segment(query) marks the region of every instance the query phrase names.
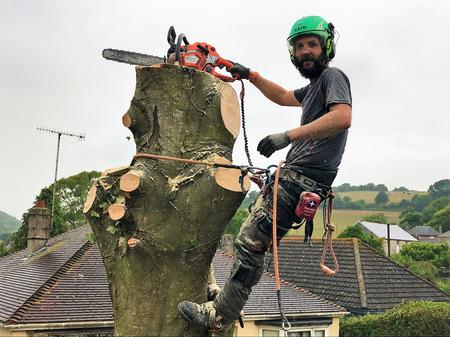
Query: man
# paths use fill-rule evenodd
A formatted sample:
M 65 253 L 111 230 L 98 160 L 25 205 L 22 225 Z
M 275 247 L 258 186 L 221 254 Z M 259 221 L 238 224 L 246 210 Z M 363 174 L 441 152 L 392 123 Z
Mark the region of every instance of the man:
M 324 199 L 336 175 L 345 147 L 348 129 L 351 124 L 352 103 L 349 79 L 339 68 L 329 67 L 329 61 L 335 56 L 334 27 L 319 16 L 307 16 L 294 23 L 288 38 L 288 44 L 291 60 L 302 76 L 311 81 L 307 86 L 297 90 L 289 91 L 249 69 L 237 63 L 227 70 L 243 79 L 248 79 L 271 101 L 284 106 L 302 106 L 301 126 L 283 132 L 270 135 L 261 140 L 256 149 L 263 155 L 269 157 L 276 151 L 292 145 L 280 174 L 277 209 L 277 239 L 282 238 L 288 231 L 293 223 L 302 220 L 294 213 L 300 194 L 304 191 L 316 192 Z M 243 225 L 235 241 L 236 255 L 229 279 L 214 300 L 201 304 L 185 301 L 181 302 L 178 307 L 182 316 L 188 323 L 212 329 L 219 329 L 234 323 L 239 317 L 253 286 L 258 283 L 263 271 L 264 257 L 272 242 L 272 207 L 273 199 L 272 186 L 267 193 L 260 194 L 250 215 Z

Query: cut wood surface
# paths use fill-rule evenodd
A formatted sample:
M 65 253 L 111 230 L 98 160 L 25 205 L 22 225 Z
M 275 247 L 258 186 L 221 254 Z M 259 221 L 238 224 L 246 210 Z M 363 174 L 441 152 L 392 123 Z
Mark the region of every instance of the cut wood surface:
M 108 213 L 111 219 L 116 221 L 121 219 L 125 216 L 126 210 L 126 209 L 125 205 L 121 204 L 111 204 L 108 209 Z
M 235 139 L 237 138 L 240 128 L 240 113 L 239 102 L 236 93 L 232 87 L 228 83 L 223 83 L 221 90 L 221 115 L 225 126 Z
M 139 188 L 142 179 L 144 175 L 143 171 L 138 171 L 134 170 L 127 173 L 123 175 L 120 179 L 120 189 L 125 192 L 132 192 Z
M 122 118 L 122 122 L 125 127 L 129 128 L 132 124 L 132 120 L 129 114 L 127 113 L 125 113 Z
M 96 196 L 97 188 L 95 184 L 94 185 L 93 184 L 88 192 L 88 195 L 87 195 L 84 207 L 83 212 L 85 215 L 90 210 L 95 200 Z

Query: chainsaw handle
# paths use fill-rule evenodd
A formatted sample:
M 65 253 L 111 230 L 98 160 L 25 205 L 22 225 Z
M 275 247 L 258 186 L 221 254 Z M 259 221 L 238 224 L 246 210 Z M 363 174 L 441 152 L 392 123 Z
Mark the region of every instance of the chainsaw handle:
M 217 65 L 219 68 L 223 68 L 224 67 L 227 69 L 232 66 L 234 65 L 234 63 L 228 60 L 221 57 L 219 57 L 217 61 Z M 235 80 L 239 80 L 239 77 L 234 77 L 220 74 L 214 71 L 210 73 L 226 82 L 234 82 Z

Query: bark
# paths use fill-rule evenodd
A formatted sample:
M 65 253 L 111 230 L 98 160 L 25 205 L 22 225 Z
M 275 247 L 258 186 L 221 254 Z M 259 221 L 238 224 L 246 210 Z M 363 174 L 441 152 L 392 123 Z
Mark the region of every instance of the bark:
M 228 222 L 239 206 L 246 192 L 241 190 L 239 181 L 240 171 L 214 168 L 203 165 L 139 158 L 132 161 L 130 166 L 105 171 L 90 190 L 86 202 L 84 212 L 96 236 L 107 272 L 115 316 L 115 335 L 123 336 L 207 336 L 208 332 L 187 325 L 177 313 L 177 304 L 183 300 L 191 300 L 200 303 L 206 301 L 209 269 L 219 241 Z M 236 94 L 231 86 L 206 73 L 187 68 L 166 65 L 157 67 L 136 67 L 137 80 L 135 93 L 128 111 L 122 118 L 122 123 L 133 132 L 137 153 L 158 154 L 182 158 L 222 162 L 231 162 L 232 149 L 239 130 L 239 106 Z M 249 182 L 247 176 L 243 184 L 248 190 Z

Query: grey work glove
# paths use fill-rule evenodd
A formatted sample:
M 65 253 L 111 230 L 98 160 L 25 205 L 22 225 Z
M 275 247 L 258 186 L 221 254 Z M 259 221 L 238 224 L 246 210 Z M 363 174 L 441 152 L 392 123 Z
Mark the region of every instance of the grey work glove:
M 262 139 L 257 146 L 257 150 L 264 156 L 269 157 L 276 151 L 284 148 L 288 146 L 291 142 L 291 140 L 288 135 L 287 130 L 286 132 L 275 134 L 270 135 Z
M 249 79 L 250 69 L 238 63 L 234 63 L 233 66 L 228 67 L 226 70 L 231 73 L 235 78 L 236 76 L 241 79 Z

